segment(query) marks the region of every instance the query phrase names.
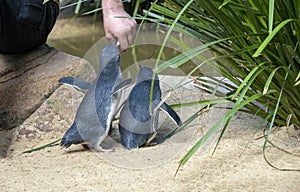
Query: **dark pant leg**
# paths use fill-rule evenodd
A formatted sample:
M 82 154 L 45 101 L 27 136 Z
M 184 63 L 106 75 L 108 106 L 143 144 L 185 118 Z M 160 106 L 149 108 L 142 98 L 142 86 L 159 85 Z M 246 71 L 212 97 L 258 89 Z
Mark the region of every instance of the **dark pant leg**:
M 28 51 L 33 49 L 45 43 L 49 34 L 53 27 L 57 18 L 59 12 L 59 8 L 57 4 L 51 0 L 45 4 L 43 4 L 43 0 L 0 0 L 0 53 L 18 53 Z

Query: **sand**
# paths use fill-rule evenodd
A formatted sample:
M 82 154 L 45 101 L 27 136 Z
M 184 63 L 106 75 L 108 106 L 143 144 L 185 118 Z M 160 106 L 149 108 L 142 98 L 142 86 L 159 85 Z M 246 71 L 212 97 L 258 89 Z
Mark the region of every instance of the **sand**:
M 138 149 L 130 151 L 123 148 L 117 141 L 110 143 L 108 139 L 106 144 L 116 150 L 112 153 L 98 153 L 85 149 L 79 145 L 74 145 L 67 149 L 63 149 L 58 145 L 28 154 L 20 154 L 25 150 L 40 146 L 60 138 L 72 122 L 76 108 L 82 97 L 83 93 L 62 85 L 35 113 L 18 128 L 8 157 L 0 160 L 0 168 L 2 172 L 0 179 L 0 185 L 1 191 L 300 191 L 300 172 L 290 171 L 280 171 L 267 164 L 262 155 L 262 147 L 264 142 L 262 130 L 255 131 L 261 119 L 239 112 L 234 118 L 224 135 L 213 157 L 212 151 L 219 132 L 206 142 L 185 165 L 179 169 L 178 174 L 175 176 L 180 160 L 191 146 L 217 121 L 219 116 L 225 112 L 221 109 L 215 108 L 203 114 L 183 132 L 178 133 L 177 138 L 169 140 L 162 144 L 151 147 Z M 268 145 L 266 155 L 270 162 L 281 168 L 300 169 L 299 157 L 300 151 L 299 133 L 292 128 L 283 127 L 274 130 L 270 136 L 273 143 L 299 156 L 288 154 Z M 178 112 L 185 121 L 197 108 L 189 108 L 182 113 Z M 205 93 L 200 93 L 196 90 L 189 90 L 181 93 L 201 97 L 208 97 Z M 115 123 L 112 130 L 117 130 Z
M 192 146 L 224 113 L 221 109 L 215 108 L 203 114 L 184 131 L 179 134 L 177 138 L 156 146 L 130 151 L 123 149 L 116 139 L 113 143 L 108 142 L 108 146 L 113 147 L 116 151 L 112 153 L 97 153 L 84 149 L 79 145 L 64 149 L 57 145 L 53 147 L 28 154 L 21 154 L 23 151 L 46 144 L 60 138 L 69 127 L 73 120 L 76 109 L 83 94 L 73 89 L 62 86 L 36 112 L 17 129 L 8 157 L 0 160 L 0 168 L 2 172 L 0 179 L 0 191 L 7 191 L 152 191 L 181 191 L 300 191 L 300 172 L 292 171 L 280 171 L 267 164 L 262 155 L 262 147 L 264 142 L 262 129 L 255 132 L 261 120 L 250 115 L 239 113 L 235 116 L 225 133 L 214 155 L 211 154 L 220 130 L 199 149 L 184 166 L 180 168 L 176 177 L 175 176 L 180 160 Z M 272 164 L 280 168 L 295 169 L 300 169 L 300 150 L 299 133 L 291 127 L 283 127 L 274 130 L 271 135 L 271 140 L 278 146 L 294 154 L 294 156 L 268 145 L 266 152 L 266 156 Z M 188 100 L 193 95 L 201 99 L 208 98 L 206 94 L 189 90 L 180 97 Z M 178 112 L 184 120 L 199 109 L 194 108 L 187 108 Z M 59 32 L 65 25 L 60 25 L 59 20 L 51 36 L 55 39 L 56 35 L 69 35 L 69 33 Z M 171 98 L 170 103 L 176 103 Z M 114 123 L 115 134 L 117 128 Z

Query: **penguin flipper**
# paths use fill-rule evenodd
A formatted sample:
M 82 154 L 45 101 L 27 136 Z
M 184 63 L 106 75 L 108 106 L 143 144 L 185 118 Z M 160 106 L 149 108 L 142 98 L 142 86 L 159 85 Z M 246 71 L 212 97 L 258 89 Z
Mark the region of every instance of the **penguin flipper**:
M 115 117 L 117 116 L 116 115 L 120 112 L 121 108 L 122 110 L 124 106 L 127 101 L 127 99 L 125 100 L 119 105 L 114 113 L 113 117 L 114 115 L 114 117 L 113 121 L 119 119 Z
M 117 85 L 115 87 L 113 90 L 113 94 L 114 94 L 124 89 L 130 85 L 132 81 L 132 79 L 127 79 L 123 81 Z
M 164 103 L 160 106 L 160 109 L 166 113 L 178 126 L 181 126 L 182 124 L 182 122 L 179 116 L 178 115 L 168 104 Z
M 73 144 L 79 144 L 84 142 L 84 141 L 80 135 L 77 128 L 76 129 L 76 125 L 74 122 L 72 125 L 67 131 L 64 135 L 61 141 L 61 144 L 60 145 L 67 148 Z
M 58 80 L 59 83 L 74 87 L 75 88 L 79 90 L 85 90 L 90 88 L 91 87 L 91 83 L 81 79 L 72 77 L 64 77 Z

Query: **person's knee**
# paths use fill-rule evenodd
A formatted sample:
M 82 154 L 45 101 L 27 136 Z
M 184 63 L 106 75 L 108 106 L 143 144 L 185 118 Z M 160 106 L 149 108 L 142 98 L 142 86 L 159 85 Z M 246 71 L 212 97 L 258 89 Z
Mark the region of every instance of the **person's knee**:
M 18 6 L 14 6 L 7 1 L 3 1 L 7 3 L 1 3 L 0 11 L 5 11 L 1 14 L 0 12 L 1 21 L 0 46 L 0 52 L 5 53 L 18 53 L 28 51 L 35 48 L 40 46 L 45 43 L 46 43 L 48 36 L 52 29 L 56 21 L 58 15 L 59 9 L 58 4 L 53 1 L 50 1 L 45 4 L 40 0 L 32 0 L 28 1 L 24 1 L 21 7 L 17 9 Z M 12 10 L 5 10 L 5 6 Z

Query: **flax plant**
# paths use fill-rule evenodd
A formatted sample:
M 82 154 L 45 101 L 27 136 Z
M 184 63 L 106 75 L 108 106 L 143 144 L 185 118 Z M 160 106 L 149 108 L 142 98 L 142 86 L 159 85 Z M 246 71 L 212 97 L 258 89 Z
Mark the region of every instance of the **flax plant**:
M 196 143 L 181 160 L 180 166 L 184 165 L 197 150 L 219 127 L 224 125 L 217 143 L 219 143 L 233 115 L 238 111 L 242 111 L 262 117 L 268 124 L 268 131 L 265 139 L 264 150 L 273 126 L 285 126 L 294 125 L 300 129 L 300 52 L 299 48 L 300 32 L 300 1 L 294 0 L 262 0 L 258 1 L 250 0 L 212 0 L 208 1 L 202 0 L 166 0 L 162 3 L 153 4 L 147 14 L 147 18 L 157 19 L 161 22 L 182 30 L 202 41 L 215 55 L 215 61 L 220 69 L 222 76 L 226 77 L 232 84 L 220 81 L 214 77 L 198 78 L 198 81 L 205 83 L 209 80 L 208 89 L 217 84 L 226 89 L 226 97 L 221 98 L 220 101 L 228 102 L 229 101 L 234 103 L 233 107 L 202 137 Z M 183 55 L 196 56 L 195 51 L 201 52 L 201 47 L 196 47 L 172 59 L 164 65 L 184 65 Z M 206 103 L 210 101 L 199 101 L 192 104 Z M 182 126 L 167 136 L 175 134 Z M 214 100 L 206 105 L 218 103 Z

